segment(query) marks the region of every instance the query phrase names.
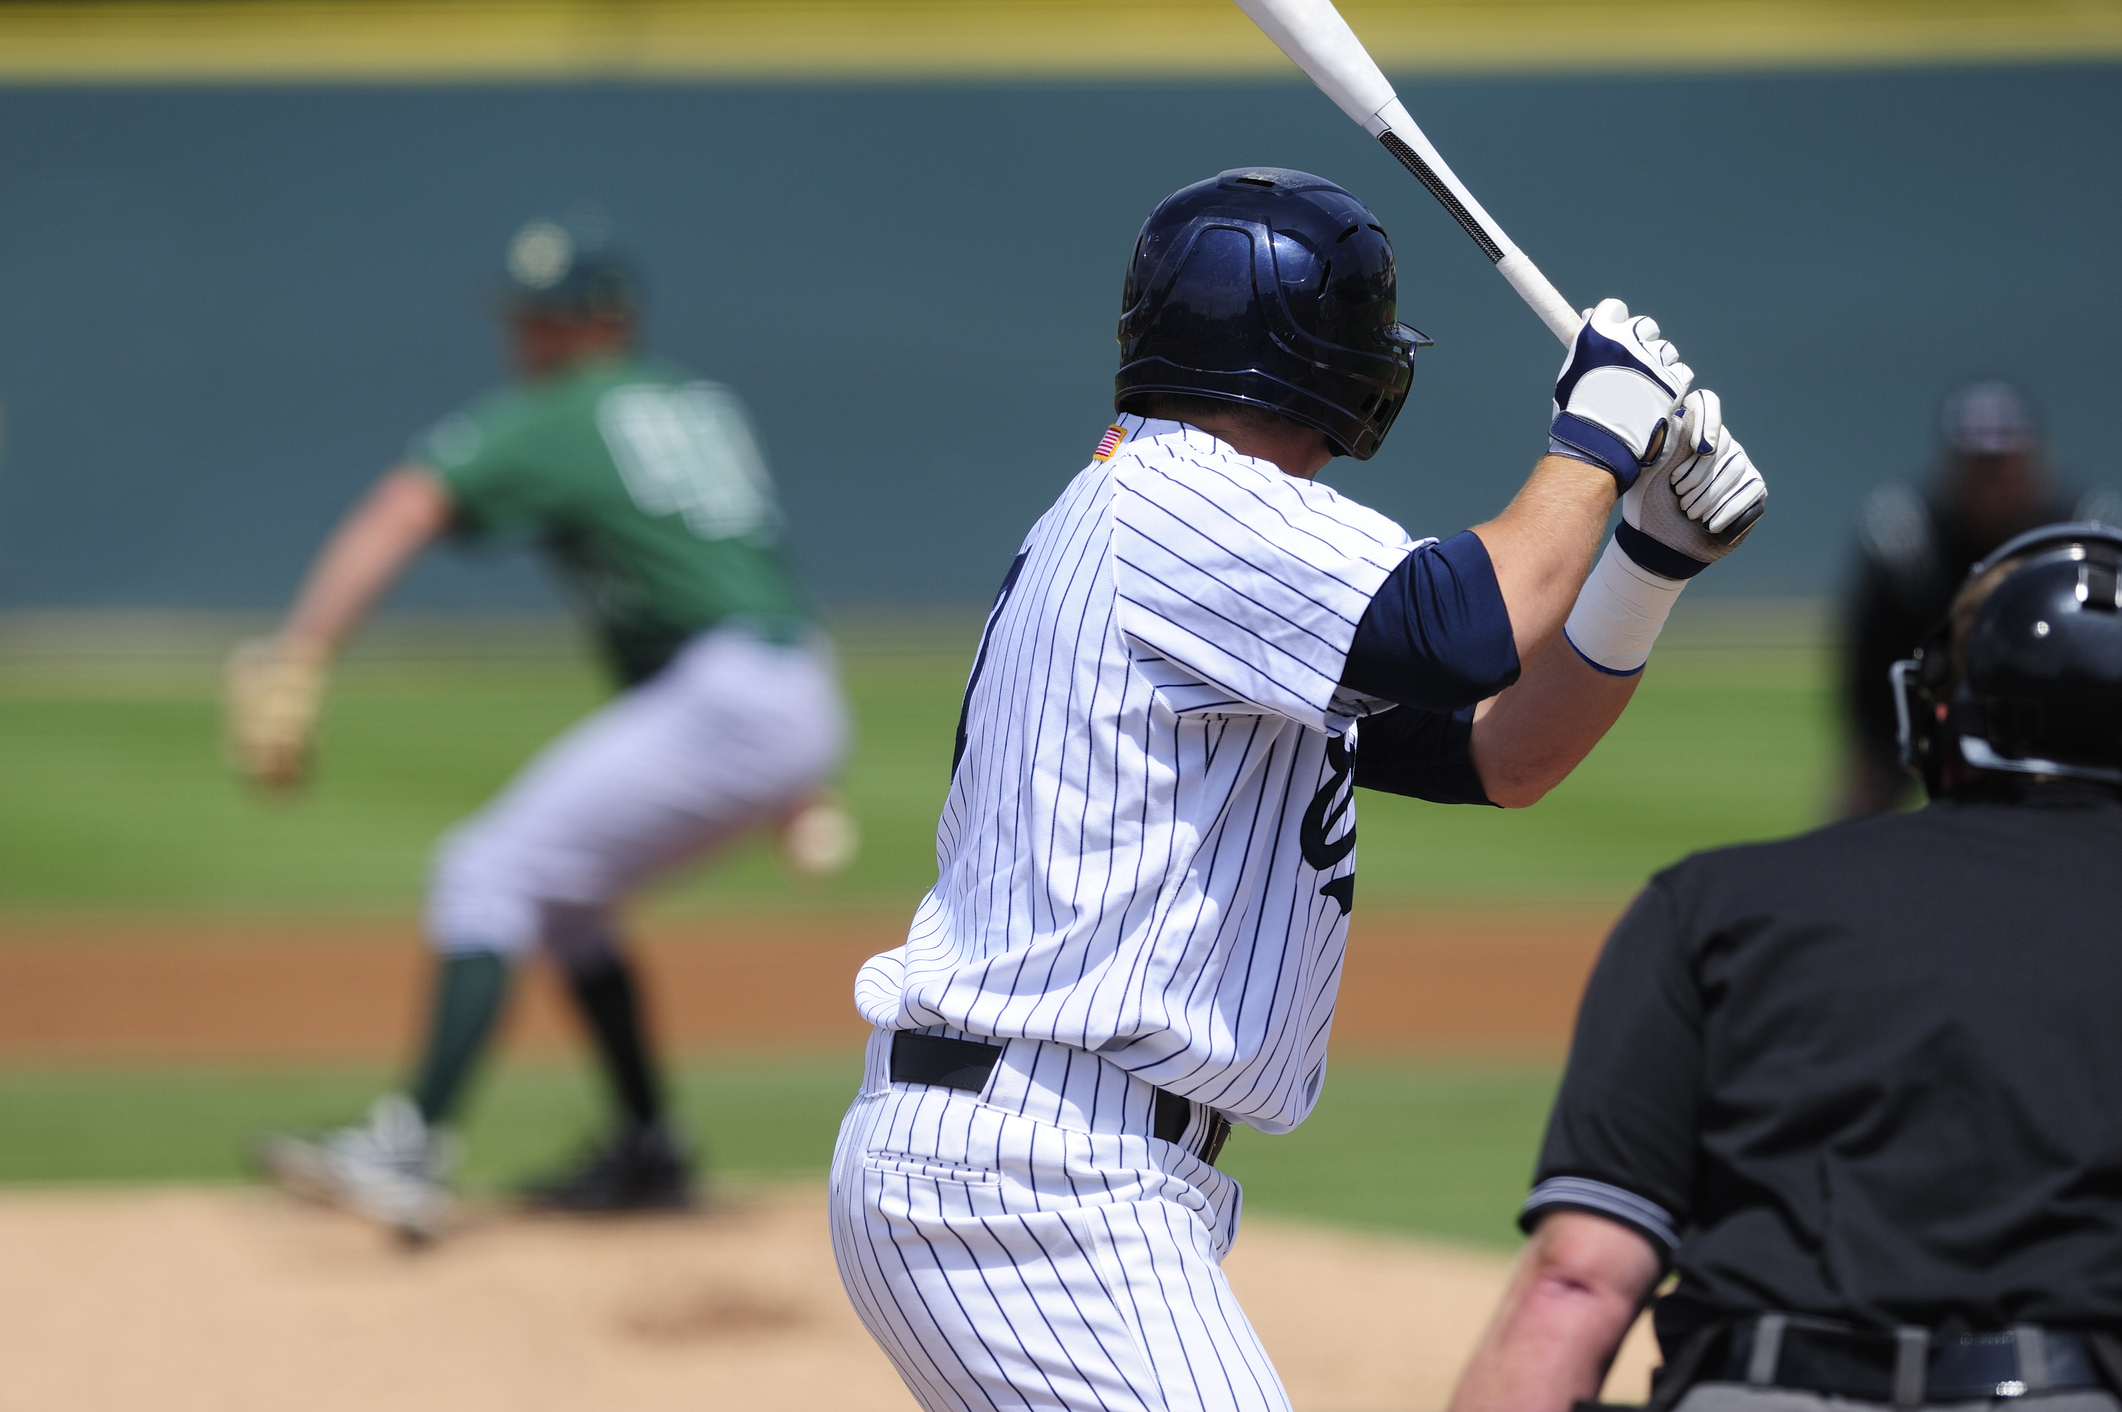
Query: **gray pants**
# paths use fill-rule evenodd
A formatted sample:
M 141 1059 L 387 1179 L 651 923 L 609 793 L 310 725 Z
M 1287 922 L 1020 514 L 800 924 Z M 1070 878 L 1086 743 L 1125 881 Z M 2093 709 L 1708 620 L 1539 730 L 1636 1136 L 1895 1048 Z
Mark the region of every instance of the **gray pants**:
M 794 645 L 769 643 L 740 627 L 724 627 L 696 637 L 662 673 L 604 706 L 552 742 L 492 803 L 447 836 L 438 850 L 426 908 L 429 937 L 445 953 L 487 950 L 518 957 L 543 941 L 572 970 L 609 942 L 608 910 L 628 891 L 680 862 L 702 855 L 791 808 L 829 779 L 844 752 L 847 724 L 829 647 L 821 637 Z
M 1674 1412 L 1944 1412 L 1974 1412 L 1978 1409 L 2010 1409 L 2014 1412 L 2122 1412 L 2122 1402 L 2104 1389 L 2077 1388 L 2031 1393 L 2019 1397 L 1923 1404 L 1920 1408 L 1904 1409 L 1824 1393 L 1730 1382 L 1704 1382 L 1689 1389 Z

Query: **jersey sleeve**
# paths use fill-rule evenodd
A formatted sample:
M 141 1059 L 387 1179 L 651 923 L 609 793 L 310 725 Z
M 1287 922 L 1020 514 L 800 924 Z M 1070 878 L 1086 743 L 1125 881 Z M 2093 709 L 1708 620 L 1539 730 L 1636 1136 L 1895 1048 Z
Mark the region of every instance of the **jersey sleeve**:
M 1440 713 L 1452 713 L 1495 695 L 1518 680 L 1520 668 L 1511 621 L 1487 549 L 1477 534 L 1469 530 L 1442 542 L 1425 544 L 1406 556 L 1388 576 L 1360 619 L 1344 668 L 1343 685 L 1358 693 Z
M 1167 695 L 1185 711 L 1281 715 L 1317 729 L 1339 730 L 1371 706 L 1341 689 L 1341 677 L 1357 624 L 1387 576 L 1415 546 L 1400 526 L 1330 490 L 1233 457 L 1159 444 L 1114 465 L 1112 564 L 1121 629 L 1138 659 L 1205 689 Z
M 540 489 L 513 451 L 515 419 L 495 399 L 445 417 L 412 440 L 407 458 L 429 468 L 449 491 L 452 507 L 452 532 L 462 540 L 477 541 L 498 537 L 535 521 L 541 509 Z
M 1520 1224 L 1529 1231 L 1542 1215 L 1557 1208 L 1589 1211 L 1635 1229 L 1669 1262 L 1690 1217 L 1696 1157 L 1696 1104 L 1702 1067 L 1701 1000 L 1688 959 L 1681 910 L 1670 871 L 1653 880 L 1617 925 L 1601 954 L 1585 992 L 1568 1063 L 1537 1165 L 1534 1189 L 1521 1211 Z

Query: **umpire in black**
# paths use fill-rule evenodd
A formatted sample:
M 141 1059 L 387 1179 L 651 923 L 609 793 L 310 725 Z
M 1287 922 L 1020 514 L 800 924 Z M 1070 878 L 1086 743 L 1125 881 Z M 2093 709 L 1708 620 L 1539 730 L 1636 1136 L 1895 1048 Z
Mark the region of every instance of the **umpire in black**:
M 1562 1412 L 1595 1395 L 1620 1340 L 1653 1289 L 1672 1277 L 1654 1312 L 1664 1359 L 1652 1403 L 1686 1412 L 1817 1412 L 2017 1401 L 2038 1412 L 2118 1412 L 2122 1369 L 2122 550 L 2122 531 L 2076 522 L 2022 534 L 1978 565 L 1916 659 L 1896 666 L 1905 758 L 1931 795 L 1923 810 L 1844 823 L 1796 839 L 1701 854 L 1655 877 L 1613 932 L 1590 982 L 1523 1222 L 1532 1237 L 1503 1303 L 1456 1392 L 1452 1412 Z

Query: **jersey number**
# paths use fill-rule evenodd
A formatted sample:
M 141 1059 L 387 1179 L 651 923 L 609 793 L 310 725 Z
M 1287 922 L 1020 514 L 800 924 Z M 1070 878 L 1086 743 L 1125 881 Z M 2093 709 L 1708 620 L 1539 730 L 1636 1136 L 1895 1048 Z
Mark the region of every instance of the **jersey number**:
M 961 705 L 961 712 L 957 726 L 951 772 L 954 777 L 967 746 L 970 703 L 988 656 L 992 636 L 1007 600 L 1017 582 L 1029 551 L 1021 551 L 1013 560 L 1003 580 L 983 630 L 974 665 L 970 674 Z
M 1341 837 L 1329 840 L 1328 834 L 1352 806 L 1354 755 L 1342 737 L 1330 737 L 1325 748 L 1330 774 L 1305 811 L 1300 828 L 1300 843 L 1305 860 L 1314 870 L 1324 872 L 1336 866 L 1350 854 L 1356 843 L 1356 830 L 1353 823 Z M 1328 880 L 1319 889 L 1319 895 L 1335 900 L 1344 916 L 1352 911 L 1355 876 L 1353 872 L 1345 876 Z
M 727 389 L 705 382 L 676 387 L 637 385 L 616 387 L 599 399 L 596 422 L 632 500 L 644 513 L 659 517 L 679 513 L 695 536 L 710 541 L 742 536 L 768 526 L 775 515 L 770 479 L 740 404 Z

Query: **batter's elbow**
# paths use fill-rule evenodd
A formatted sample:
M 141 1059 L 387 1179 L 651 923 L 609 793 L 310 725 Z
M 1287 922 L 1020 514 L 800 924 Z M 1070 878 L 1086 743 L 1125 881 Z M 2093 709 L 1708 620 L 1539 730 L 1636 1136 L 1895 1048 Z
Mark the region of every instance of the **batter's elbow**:
M 1490 796 L 1493 803 L 1505 809 L 1521 809 L 1528 808 L 1540 802 L 1548 791 L 1548 786 L 1535 785 L 1500 791 L 1491 791 Z
M 1482 760 L 1477 762 L 1483 789 L 1490 803 L 1506 809 L 1523 809 L 1538 803 L 1566 774 L 1535 768 L 1527 768 L 1507 762 Z
M 1512 722 L 1500 722 L 1497 713 L 1476 714 L 1469 742 L 1469 755 L 1490 803 L 1509 809 L 1523 809 L 1538 803 L 1580 763 L 1590 744 L 1577 733 L 1526 729 L 1522 718 Z

